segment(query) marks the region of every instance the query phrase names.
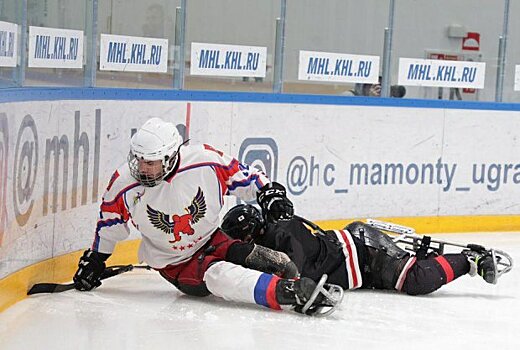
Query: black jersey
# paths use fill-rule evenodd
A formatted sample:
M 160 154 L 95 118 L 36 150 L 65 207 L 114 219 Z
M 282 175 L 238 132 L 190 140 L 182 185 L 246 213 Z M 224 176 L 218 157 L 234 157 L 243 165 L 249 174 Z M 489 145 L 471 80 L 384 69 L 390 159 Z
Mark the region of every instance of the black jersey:
M 418 295 L 430 293 L 455 278 L 467 273 L 469 269 L 469 265 L 463 254 L 448 254 L 441 256 L 432 255 L 425 259 L 420 260 L 397 247 L 393 241 L 380 231 L 360 222 L 353 222 L 343 230 L 336 230 L 326 231 L 325 235 L 319 234 L 315 235 L 297 219 L 267 225 L 264 235 L 256 239 L 255 243 L 286 253 L 297 266 L 302 276 L 311 278 L 317 282 L 325 272 L 329 276 L 327 282 L 339 285 L 344 289 L 367 288 L 395 290 L 402 291 L 414 295 Z
M 362 284 L 362 268 L 365 264 L 365 248 L 361 242 L 346 230 L 332 231 L 327 231 L 325 235 L 314 234 L 300 221 L 296 219 L 285 221 L 280 221 L 276 224 L 268 224 L 264 234 L 257 238 L 255 243 L 286 253 L 297 266 L 302 276 L 311 278 L 317 282 L 324 273 L 328 275 L 328 282 L 339 285 L 345 289 L 359 288 Z

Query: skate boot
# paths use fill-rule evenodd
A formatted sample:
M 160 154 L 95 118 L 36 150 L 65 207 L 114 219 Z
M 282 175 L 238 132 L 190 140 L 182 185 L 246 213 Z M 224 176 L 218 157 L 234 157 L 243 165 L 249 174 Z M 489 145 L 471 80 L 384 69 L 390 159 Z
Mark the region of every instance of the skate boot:
M 484 249 L 479 249 L 477 250 L 463 250 L 461 254 L 464 254 L 468 260 L 470 264 L 470 269 L 469 273 L 472 277 L 477 274 L 481 276 L 487 283 L 495 284 L 497 279 L 497 270 L 494 257 L 492 256 L 491 252 Z
M 343 289 L 339 286 L 331 284 L 326 284 L 327 275 L 324 274 L 317 285 L 312 279 L 304 277 L 300 279 L 282 279 L 277 283 L 275 291 L 277 300 L 280 305 L 292 305 L 296 312 L 319 317 L 329 315 L 340 305 L 343 297 Z

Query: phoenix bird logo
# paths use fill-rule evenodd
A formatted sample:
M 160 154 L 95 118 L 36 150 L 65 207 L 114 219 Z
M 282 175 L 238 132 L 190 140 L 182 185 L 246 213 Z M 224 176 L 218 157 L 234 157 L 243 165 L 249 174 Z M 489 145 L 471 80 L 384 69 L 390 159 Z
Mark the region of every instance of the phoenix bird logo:
M 182 215 L 172 214 L 172 221 L 170 221 L 170 215 L 166 214 L 147 205 L 147 214 L 149 219 L 153 226 L 167 234 L 174 234 L 174 240 L 169 243 L 175 243 L 181 240 L 180 234 L 193 235 L 195 232 L 191 225 L 196 223 L 205 216 L 207 207 L 205 202 L 204 193 L 199 186 L 197 193 L 189 206 L 185 209 L 187 214 Z

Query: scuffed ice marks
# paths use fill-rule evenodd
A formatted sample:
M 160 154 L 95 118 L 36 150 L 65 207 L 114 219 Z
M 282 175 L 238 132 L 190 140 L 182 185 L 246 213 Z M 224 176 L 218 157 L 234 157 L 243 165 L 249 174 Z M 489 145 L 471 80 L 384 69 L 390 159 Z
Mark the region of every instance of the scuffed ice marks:
M 274 311 L 263 307 L 228 302 L 215 297 L 199 298 L 184 296 L 154 271 L 134 271 L 105 281 L 101 287 L 92 292 L 79 293 L 74 290 L 54 295 L 40 295 L 26 299 L 0 314 L 0 346 L 2 350 L 37 348 L 58 350 L 75 348 L 146 349 L 278 349 L 410 349 L 419 347 L 426 350 L 451 349 L 471 346 L 471 350 L 508 349 L 520 349 L 520 339 L 516 335 L 518 330 L 520 269 L 515 266 L 511 272 L 503 276 L 496 285 L 485 284 L 481 278 L 464 276 L 428 296 L 412 297 L 388 291 L 359 290 L 346 292 L 341 309 L 326 318 L 313 318 L 288 311 Z M 456 236 L 442 235 L 441 239 L 477 243 L 507 251 L 514 257 L 520 256 L 520 233 L 498 234 L 467 234 Z

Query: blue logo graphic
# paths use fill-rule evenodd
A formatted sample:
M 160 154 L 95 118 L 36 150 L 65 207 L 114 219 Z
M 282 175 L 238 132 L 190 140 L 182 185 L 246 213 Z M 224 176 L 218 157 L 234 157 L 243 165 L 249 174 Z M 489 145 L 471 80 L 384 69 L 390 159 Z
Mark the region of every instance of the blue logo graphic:
M 238 157 L 239 161 L 264 172 L 272 181 L 276 181 L 278 169 L 278 148 L 274 139 L 270 138 L 246 138 L 241 144 Z

